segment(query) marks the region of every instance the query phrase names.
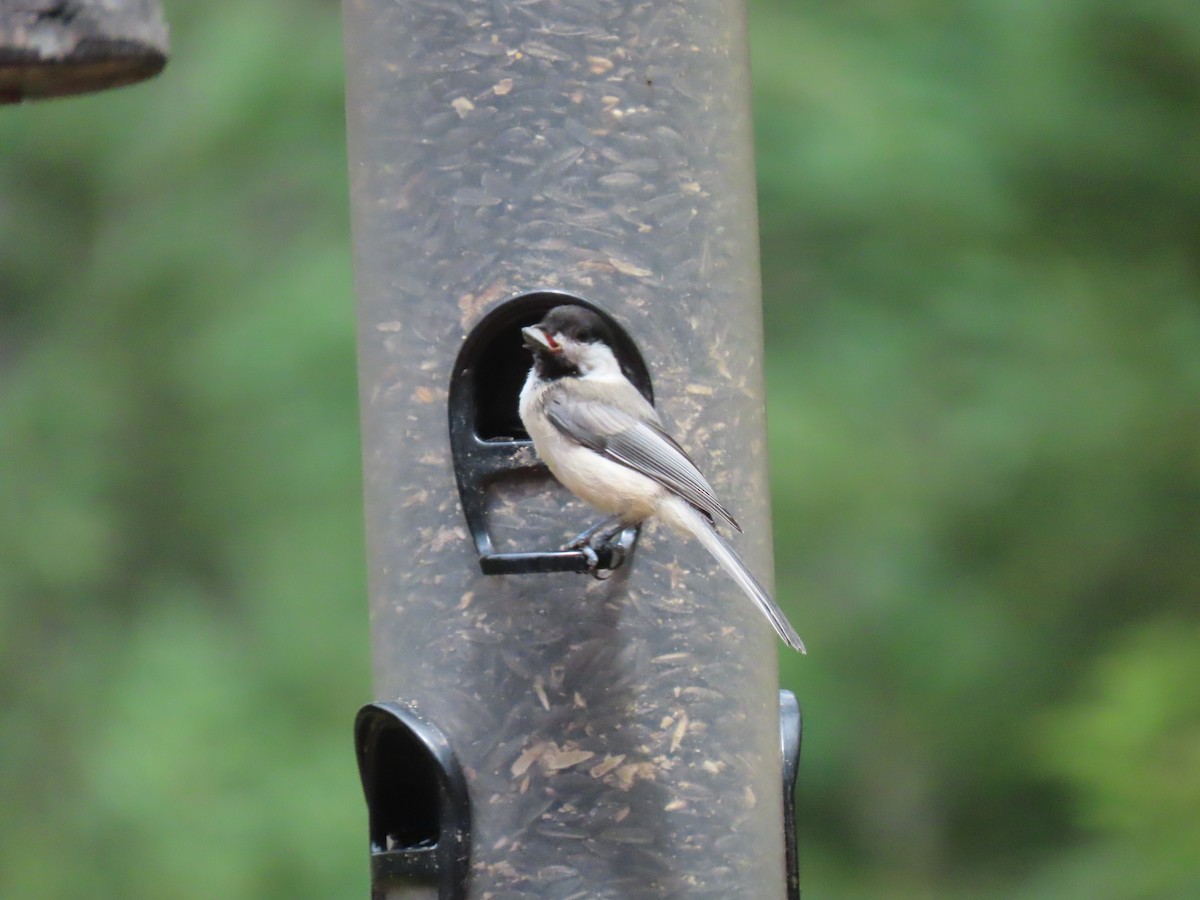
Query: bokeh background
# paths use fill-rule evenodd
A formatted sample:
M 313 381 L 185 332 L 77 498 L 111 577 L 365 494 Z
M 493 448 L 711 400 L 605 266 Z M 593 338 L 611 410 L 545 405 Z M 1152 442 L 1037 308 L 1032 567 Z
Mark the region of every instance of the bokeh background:
M 803 885 L 809 897 L 1182 898 L 1200 896 L 1200 83 L 1200 4 L 1178 0 L 751 2 L 778 588 L 813 652 L 781 663 L 807 714 L 800 797 Z M 0 897 L 364 897 L 367 883 L 365 820 L 349 734 L 354 710 L 369 697 L 339 5 L 331 0 L 168 2 L 175 56 L 156 82 L 92 97 L 0 109 Z

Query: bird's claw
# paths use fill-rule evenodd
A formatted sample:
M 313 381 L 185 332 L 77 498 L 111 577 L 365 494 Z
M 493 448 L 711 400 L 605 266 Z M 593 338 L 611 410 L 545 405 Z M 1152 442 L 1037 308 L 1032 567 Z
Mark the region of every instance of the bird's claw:
M 585 542 L 577 545 L 573 542 L 570 549 L 577 549 L 581 551 L 585 559 L 588 571 L 592 576 L 598 580 L 605 580 L 608 576 L 604 570 L 600 569 L 600 557 L 596 550 L 589 544 Z
M 572 539 L 563 549 L 580 551 L 585 559 L 588 572 L 599 580 L 608 579 L 612 571 L 624 564 L 630 546 L 621 538 L 628 525 L 617 516 L 612 516 L 593 525 Z M 601 569 L 601 562 L 606 563 Z
M 582 541 L 577 540 L 568 545 L 568 549 L 579 550 L 583 555 L 586 562 L 588 573 L 598 580 L 607 580 L 615 570 L 624 564 L 626 554 L 625 549 L 618 543 L 607 541 L 598 549 L 589 541 Z M 607 556 L 607 565 L 601 569 L 601 552 L 605 552 Z

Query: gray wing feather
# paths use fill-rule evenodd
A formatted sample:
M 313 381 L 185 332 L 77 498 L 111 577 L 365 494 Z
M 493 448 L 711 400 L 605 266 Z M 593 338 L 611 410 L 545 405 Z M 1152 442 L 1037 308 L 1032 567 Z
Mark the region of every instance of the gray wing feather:
M 556 428 L 598 453 L 651 478 L 679 496 L 712 520 L 721 519 L 737 530 L 741 530 L 736 521 L 717 499 L 712 488 L 684 450 L 656 422 L 634 416 L 602 400 L 587 398 L 573 399 L 561 396 L 550 398 L 546 406 L 547 417 Z

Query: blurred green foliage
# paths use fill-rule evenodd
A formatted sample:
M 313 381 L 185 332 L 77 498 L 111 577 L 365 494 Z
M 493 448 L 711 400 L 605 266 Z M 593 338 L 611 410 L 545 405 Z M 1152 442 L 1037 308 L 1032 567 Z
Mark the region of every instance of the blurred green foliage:
M 779 588 L 814 652 L 785 660 L 784 681 L 802 697 L 807 727 L 801 783 L 803 883 L 814 897 L 1200 897 L 1200 317 L 1200 5 L 1169 0 L 794 3 L 760 0 L 751 4 Z M 365 897 L 365 824 L 348 730 L 354 709 L 369 696 L 339 15 L 335 2 L 170 4 L 174 59 L 158 81 L 107 95 L 0 109 L 0 897 Z

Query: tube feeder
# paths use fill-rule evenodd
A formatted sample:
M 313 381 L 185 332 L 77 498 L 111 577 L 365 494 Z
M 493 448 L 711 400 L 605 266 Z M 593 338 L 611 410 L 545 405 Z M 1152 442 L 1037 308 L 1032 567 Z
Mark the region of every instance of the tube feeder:
M 624 371 L 659 411 L 745 529 L 734 545 L 766 585 L 772 570 L 762 367 L 762 334 L 745 8 L 728 0 L 557 0 L 551 3 L 453 0 L 344 0 L 349 147 L 354 231 L 373 672 L 376 702 L 361 710 L 355 736 L 369 813 L 374 897 L 780 898 L 798 896 L 791 811 L 801 728 L 794 696 L 778 692 L 774 632 L 701 547 L 653 523 L 626 530 L 599 564 L 563 544 L 599 517 L 564 490 L 540 463 L 517 415 L 517 396 L 530 364 L 519 330 L 563 302 L 588 306 L 615 327 Z
M 0 104 L 98 91 L 130 84 L 155 76 L 164 68 L 168 55 L 168 31 L 159 0 L 5 0 L 0 5 Z

